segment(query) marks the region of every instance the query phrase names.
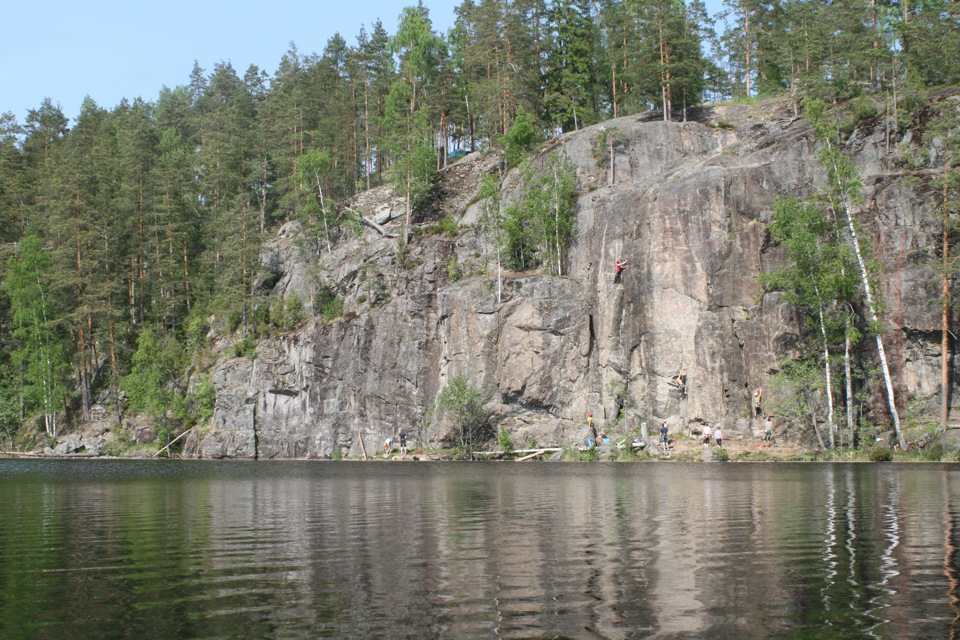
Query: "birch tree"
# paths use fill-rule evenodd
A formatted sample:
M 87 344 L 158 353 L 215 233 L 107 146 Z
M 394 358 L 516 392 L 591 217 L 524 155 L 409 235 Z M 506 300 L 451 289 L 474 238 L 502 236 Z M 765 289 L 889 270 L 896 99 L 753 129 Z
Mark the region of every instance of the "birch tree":
M 828 178 L 827 192 L 832 210 L 846 223 L 847 239 L 854 253 L 865 299 L 865 305 L 869 321 L 874 331 L 878 354 L 885 384 L 887 401 L 892 423 L 901 449 L 906 447 L 896 406 L 892 379 L 882 339 L 882 326 L 878 313 L 879 303 L 875 296 L 869 276 L 866 259 L 862 250 L 856 222 L 854 209 L 863 206 L 862 188 L 859 173 L 840 147 L 840 134 L 836 124 L 828 117 L 826 104 L 819 100 L 807 100 L 804 104 L 807 118 L 815 130 L 823 145 L 818 152 L 819 159 L 827 170 Z
M 49 279 L 53 264 L 43 247 L 41 238 L 30 235 L 21 241 L 19 254 L 8 260 L 8 270 L 5 285 L 10 301 L 13 324 L 12 336 L 18 345 L 13 357 L 22 370 L 24 405 L 28 411 L 39 411 L 43 417 L 45 433 L 53 438 L 58 434 L 59 415 L 64 409 L 67 396 L 66 377 L 70 367 L 63 343 L 55 329 L 56 319 L 51 298 Z

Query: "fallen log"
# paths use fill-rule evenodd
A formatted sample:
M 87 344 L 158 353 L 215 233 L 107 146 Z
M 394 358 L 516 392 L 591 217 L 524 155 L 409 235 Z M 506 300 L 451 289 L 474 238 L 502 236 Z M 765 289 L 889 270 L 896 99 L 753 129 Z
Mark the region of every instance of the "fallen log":
M 168 450 L 170 446 L 178 441 L 192 431 L 194 427 L 191 427 L 178 436 L 177 437 L 155 453 L 152 457 L 158 457 L 164 450 Z
M 509 452 L 503 451 L 491 451 L 475 452 L 473 456 L 480 456 L 492 458 L 501 458 L 508 455 L 523 455 L 533 453 L 543 454 L 544 453 L 550 453 L 562 451 L 561 447 L 543 447 L 541 448 L 515 449 Z
M 383 236 L 392 238 L 396 236 L 390 233 L 380 225 L 366 218 L 357 211 L 346 207 L 344 210 L 354 215 L 360 223 L 365 225 L 375 230 Z
M 515 460 L 515 461 L 519 462 L 528 460 L 536 457 L 541 456 L 547 451 L 545 450 L 538 450 L 536 451 Z
M 362 455 L 362 459 L 365 461 L 367 460 L 367 456 L 364 445 L 361 433 L 358 430 L 357 434 L 360 447 Z

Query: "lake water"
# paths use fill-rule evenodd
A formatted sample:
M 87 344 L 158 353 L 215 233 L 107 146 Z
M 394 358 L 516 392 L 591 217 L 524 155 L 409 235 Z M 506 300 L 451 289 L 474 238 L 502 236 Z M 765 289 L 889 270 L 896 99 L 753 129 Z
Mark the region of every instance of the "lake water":
M 440 463 L 116 461 L 0 460 L 0 638 L 601 638 L 949 638 L 959 630 L 960 466 L 926 464 Z

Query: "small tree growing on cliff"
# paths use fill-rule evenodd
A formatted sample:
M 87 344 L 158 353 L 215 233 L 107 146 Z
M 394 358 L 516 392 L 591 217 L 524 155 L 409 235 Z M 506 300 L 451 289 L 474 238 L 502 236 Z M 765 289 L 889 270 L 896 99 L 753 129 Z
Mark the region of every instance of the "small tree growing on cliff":
M 474 447 L 490 439 L 493 435 L 488 423 L 488 416 L 484 408 L 479 390 L 468 382 L 466 376 L 459 374 L 451 379 L 448 384 L 438 396 L 437 405 L 440 415 L 448 418 L 452 425 L 457 444 L 466 458 L 472 458 Z
M 569 241 L 574 231 L 576 207 L 576 181 L 575 172 L 571 161 L 554 153 L 544 165 L 542 173 L 537 177 L 534 163 L 526 162 L 520 168 L 520 180 L 524 185 L 518 201 L 507 208 L 503 217 L 508 262 L 515 268 L 523 270 L 537 265 L 544 265 L 557 275 L 563 275 L 562 267 Z

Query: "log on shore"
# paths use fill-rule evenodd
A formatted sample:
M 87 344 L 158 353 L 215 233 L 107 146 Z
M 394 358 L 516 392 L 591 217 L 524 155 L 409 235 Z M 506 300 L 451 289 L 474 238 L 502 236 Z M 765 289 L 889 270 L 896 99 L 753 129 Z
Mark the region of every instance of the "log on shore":
M 543 447 L 545 448 L 527 449 L 521 449 L 513 450 L 508 453 L 503 451 L 493 451 L 477 452 L 473 455 L 500 459 L 508 455 L 523 455 L 514 461 L 520 461 L 548 453 L 558 452 L 562 450 L 560 447 Z

